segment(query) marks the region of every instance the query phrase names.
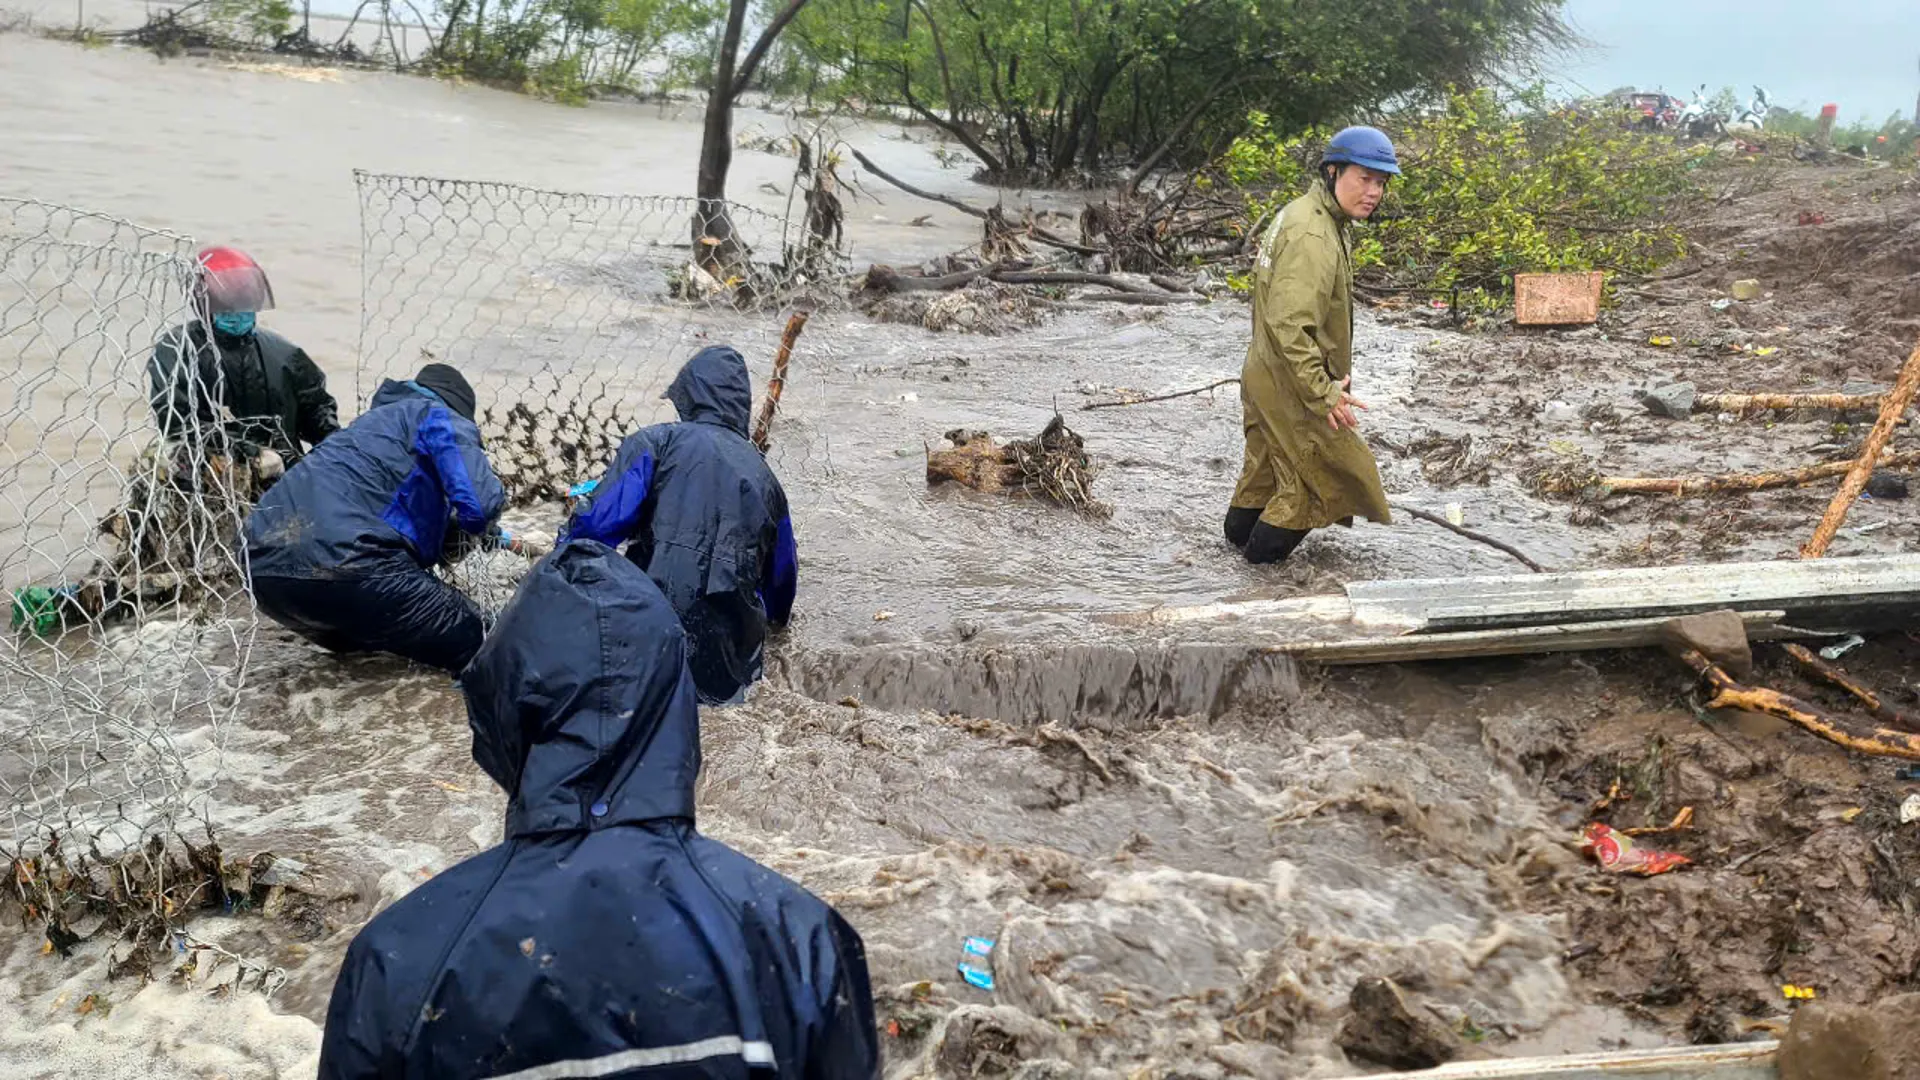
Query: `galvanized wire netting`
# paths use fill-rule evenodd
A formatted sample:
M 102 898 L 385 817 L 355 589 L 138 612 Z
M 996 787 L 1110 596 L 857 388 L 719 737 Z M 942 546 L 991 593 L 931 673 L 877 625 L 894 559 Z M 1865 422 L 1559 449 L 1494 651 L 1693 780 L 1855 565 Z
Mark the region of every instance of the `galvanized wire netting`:
M 222 720 L 234 711 L 254 626 L 234 539 L 253 490 L 252 471 L 193 444 L 162 444 L 149 400 L 149 361 L 157 340 L 180 333 L 192 316 L 194 268 L 190 239 L 97 214 L 32 201 L 0 198 L 0 582 L 9 600 L 9 629 L 0 650 L 0 858 L 116 854 L 178 829 L 216 778 Z M 197 401 L 217 390 L 200 384 L 197 366 L 185 365 L 184 400 Z
M 598 475 L 627 433 L 675 417 L 661 395 L 684 361 L 705 345 L 732 344 L 747 358 L 759 410 L 782 328 L 792 310 L 833 302 L 841 293 L 846 258 L 812 214 L 796 222 L 738 205 L 728 206 L 733 231 L 745 249 L 729 256 L 692 240 L 698 202 L 692 198 L 566 193 L 495 183 L 357 173 L 362 217 L 362 327 L 356 394 L 363 403 L 386 378 L 407 378 L 429 361 L 460 367 L 479 393 L 479 424 L 491 459 L 522 519 L 546 529 L 558 522 L 567 487 Z M 452 579 L 492 611 L 505 602 L 514 575 L 511 557 L 471 557 L 452 570 Z M 769 460 L 783 476 L 827 469 L 825 448 L 791 428 L 778 428 Z M 803 340 L 795 355 L 793 380 L 804 381 L 805 364 L 826 344 L 818 337 Z

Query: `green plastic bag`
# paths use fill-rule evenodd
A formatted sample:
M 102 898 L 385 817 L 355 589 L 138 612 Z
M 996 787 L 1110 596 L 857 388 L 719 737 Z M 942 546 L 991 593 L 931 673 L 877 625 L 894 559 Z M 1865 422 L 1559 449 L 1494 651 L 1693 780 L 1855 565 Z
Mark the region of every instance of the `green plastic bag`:
M 28 586 L 14 590 L 11 607 L 11 627 L 16 630 L 27 629 L 37 636 L 44 637 L 51 636 L 61 628 L 61 603 L 72 594 L 72 589 L 65 587 Z

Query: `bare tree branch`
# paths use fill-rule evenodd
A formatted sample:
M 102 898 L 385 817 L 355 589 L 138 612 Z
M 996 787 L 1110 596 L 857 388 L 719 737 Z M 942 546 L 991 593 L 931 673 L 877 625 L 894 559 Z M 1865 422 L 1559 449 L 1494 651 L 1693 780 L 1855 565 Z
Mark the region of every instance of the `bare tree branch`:
M 736 98 L 749 86 L 758 68 L 777 38 L 807 4 L 809 0 L 789 0 L 786 5 L 765 28 L 737 69 L 729 91 L 729 99 Z

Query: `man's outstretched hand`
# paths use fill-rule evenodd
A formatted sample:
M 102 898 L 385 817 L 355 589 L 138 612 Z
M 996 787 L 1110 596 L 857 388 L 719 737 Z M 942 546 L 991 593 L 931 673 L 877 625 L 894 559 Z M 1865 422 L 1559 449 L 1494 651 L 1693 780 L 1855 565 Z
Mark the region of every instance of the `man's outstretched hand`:
M 1342 380 L 1341 387 L 1340 400 L 1328 414 L 1327 419 L 1330 426 L 1336 432 L 1343 429 L 1357 429 L 1358 425 L 1356 410 L 1366 410 L 1368 406 L 1347 392 L 1351 385 L 1351 375 Z

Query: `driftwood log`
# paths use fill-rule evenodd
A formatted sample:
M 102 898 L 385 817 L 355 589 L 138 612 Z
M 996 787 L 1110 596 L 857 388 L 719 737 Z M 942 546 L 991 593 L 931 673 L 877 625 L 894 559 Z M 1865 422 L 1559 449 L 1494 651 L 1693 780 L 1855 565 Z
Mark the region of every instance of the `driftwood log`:
M 990 265 L 930 276 L 904 274 L 887 265 L 872 264 L 864 277 L 861 291 L 869 296 L 901 293 L 956 290 L 982 280 L 1017 286 L 1082 286 L 1104 288 L 1110 292 L 1081 295 L 1078 299 L 1150 305 L 1201 302 L 1206 298 L 1198 294 L 1167 292 L 1156 285 L 1109 274 L 1074 270 L 1033 268 L 1024 262 L 998 262 Z
M 1803 646 L 1795 643 L 1784 644 L 1784 652 L 1810 676 L 1846 692 L 1860 701 L 1879 722 L 1904 731 L 1920 733 L 1920 720 L 1886 704 L 1878 694 L 1843 671 Z
M 1859 464 L 1857 460 L 1828 463 L 1796 469 L 1745 474 L 1706 475 L 1686 477 L 1601 477 L 1595 483 L 1612 493 L 1664 494 L 1686 496 L 1747 492 L 1805 485 L 1847 474 Z M 1878 461 L 1879 467 L 1888 469 L 1920 467 L 1920 452 L 1911 451 L 1887 455 Z
M 1714 710 L 1728 709 L 1759 713 L 1784 719 L 1827 741 L 1864 754 L 1920 761 L 1920 735 L 1879 728 L 1863 733 L 1851 731 L 1813 705 L 1774 690 L 1744 686 L 1697 650 L 1685 649 L 1679 654 L 1682 661 L 1699 673 L 1706 687 L 1713 692 L 1706 706 Z
M 1724 394 L 1701 394 L 1695 397 L 1692 412 L 1724 412 L 1742 415 L 1763 411 L 1810 410 L 1858 411 L 1879 409 L 1885 400 L 1886 394 L 1809 394 L 1767 393 L 1745 394 L 1728 393 Z
M 984 493 L 1036 496 L 1076 510 L 1103 517 L 1109 510 L 1092 497 L 1091 488 L 1094 473 L 1081 436 L 1067 427 L 1062 416 L 1056 415 L 1038 437 L 999 443 L 986 432 L 955 430 L 945 434 L 953 448 L 928 451 L 926 463 L 927 484 L 934 486 L 951 481 Z

